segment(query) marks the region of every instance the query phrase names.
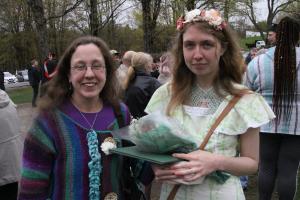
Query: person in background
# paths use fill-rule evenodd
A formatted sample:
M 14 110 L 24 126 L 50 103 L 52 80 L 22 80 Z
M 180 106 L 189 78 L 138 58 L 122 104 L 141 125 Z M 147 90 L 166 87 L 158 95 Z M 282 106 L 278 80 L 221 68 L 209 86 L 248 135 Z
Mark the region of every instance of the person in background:
M 157 79 L 159 75 L 159 70 L 160 56 L 158 54 L 154 54 L 153 57 L 153 59 L 151 73 L 150 72 L 151 76 Z
M 103 40 L 97 37 L 89 36 L 83 36 L 74 40 L 65 51 L 60 60 L 57 67 L 57 73 L 49 83 L 46 93 L 39 101 L 39 113 L 27 135 L 24 144 L 22 174 L 19 197 L 20 200 L 39 199 L 47 199 L 58 200 L 67 199 L 78 200 L 119 199 L 138 199 L 130 187 L 132 182 L 127 183 L 125 178 L 134 174 L 138 180 L 139 176 L 136 172 L 135 161 L 131 161 L 117 155 L 108 153 L 111 147 L 122 146 L 123 142 L 113 138 L 111 131 L 130 124 L 130 114 L 125 104 L 121 103 L 116 85 L 118 84 L 115 74 L 116 69 L 111 55 L 107 46 Z
M 58 62 L 57 63 L 56 54 L 52 52 L 49 52 L 41 67 L 41 82 L 40 93 L 40 97 L 41 97 L 46 93 L 48 80 L 49 81 L 55 76 Z
M 21 158 L 23 145 L 23 141 L 20 129 L 21 122 L 19 118 L 17 113 L 16 106 L 11 100 L 5 91 L 0 90 L 0 143 L 0 198 L 7 200 L 16 200 L 18 192 L 18 184 L 20 179 L 21 165 Z
M 110 50 L 110 52 L 116 65 L 117 65 L 117 69 L 119 67 L 121 63 L 120 54 L 119 52 L 113 49 L 114 50 Z
M 261 95 L 252 92 L 242 85 L 242 69 L 243 59 L 234 33 L 216 9 L 206 10 L 195 9 L 186 13 L 186 15 L 179 18 L 177 22 L 178 34 L 173 48 L 174 68 L 171 82 L 162 86 L 155 91 L 145 110 L 146 113 L 161 112 L 177 120 L 200 144 L 217 118 L 232 98 L 237 97 L 241 98 L 219 125 L 206 146 L 205 150 L 196 150 L 189 153 L 179 153 L 173 154 L 174 157 L 185 160 L 168 166 L 159 166 L 153 165 L 156 180 L 162 181 L 162 187 L 160 195 L 161 200 L 167 199 L 175 184 L 181 184 L 175 194 L 175 200 L 203 200 L 214 199 L 231 200 L 236 199 L 243 200 L 245 197 L 238 176 L 256 173 L 258 168 L 259 127 L 273 118 L 274 114 Z M 218 183 L 215 179 L 208 175 L 216 171 L 227 174 L 229 178 L 223 183 Z M 236 158 L 238 145 L 240 149 L 240 156 Z
M 276 45 L 276 32 L 277 24 L 272 24 L 270 28 L 268 29 L 267 42 L 267 46 L 263 47 L 262 48 L 257 50 L 256 55 L 257 56 L 265 53 L 269 50 L 267 49 Z
M 117 70 L 117 75 L 119 82 L 120 80 L 121 85 L 124 85 L 124 82 L 126 78 L 128 69 L 131 65 L 131 61 L 132 57 L 133 56 L 135 52 L 130 50 L 125 52 L 122 58 L 122 63 L 118 69 Z
M 125 96 L 124 100 L 125 104 L 129 107 L 129 110 L 133 117 L 133 118 L 137 119 L 147 114 L 143 111 L 155 90 L 161 85 L 156 78 L 152 77 L 150 73 L 152 69 L 153 59 L 149 54 L 142 52 L 136 52 L 132 57 L 131 61 L 131 65 L 128 70 L 127 77 L 124 88 L 125 90 Z
M 56 58 L 56 54 L 52 52 L 49 52 L 46 59 L 44 60 L 42 70 L 43 74 L 42 75 L 42 83 L 45 83 L 53 78 L 56 73 L 56 69 L 58 62 Z
M 4 74 L 2 70 L 0 70 L 0 89 L 4 91 L 5 91 L 4 78 Z
M 172 72 L 171 74 L 173 64 L 172 59 L 172 54 L 170 52 L 166 52 L 160 57 L 159 70 L 159 74 L 158 78 L 157 78 L 160 83 L 163 84 L 169 81 L 171 78 Z
M 258 51 L 259 50 L 255 47 L 252 47 L 250 50 L 250 51 L 245 60 L 246 65 L 248 65 L 250 62 L 256 55 Z
M 272 24 L 268 31 L 267 39 L 269 47 L 275 46 L 276 44 L 277 39 L 276 38 L 276 34 L 277 24 Z
M 40 82 L 41 80 L 41 75 L 40 70 L 38 66 L 38 61 L 36 59 L 32 59 L 34 60 L 31 60 L 31 67 L 28 71 L 29 75 L 28 74 L 29 80 L 29 82 L 33 90 L 32 105 L 32 107 L 36 107 L 36 103 L 38 95 Z
M 277 181 L 277 188 L 279 199 L 290 200 L 294 200 L 297 189 L 297 178 L 299 170 L 300 154 L 300 129 L 299 122 L 300 116 L 299 112 L 300 108 L 300 100 L 299 96 L 300 92 L 300 48 L 295 46 L 299 40 L 299 32 L 300 28 L 298 23 L 290 17 L 284 17 L 277 26 L 276 38 L 277 38 L 276 46 L 269 49 L 266 53 L 256 57 L 249 63 L 247 73 L 247 86 L 253 90 L 263 95 L 275 112 L 276 119 L 261 128 L 260 139 L 260 162 L 258 178 L 259 200 L 271 200 L 276 179 Z

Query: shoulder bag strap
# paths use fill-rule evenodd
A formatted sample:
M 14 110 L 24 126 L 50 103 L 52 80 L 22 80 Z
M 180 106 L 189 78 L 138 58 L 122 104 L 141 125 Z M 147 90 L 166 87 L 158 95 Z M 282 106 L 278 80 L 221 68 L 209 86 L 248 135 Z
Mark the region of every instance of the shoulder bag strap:
M 235 105 L 239 100 L 242 97 L 240 96 L 234 96 L 227 105 L 222 112 L 218 117 L 206 135 L 199 148 L 200 150 L 204 150 L 210 138 L 217 127 L 226 116 L 229 112 Z M 174 199 L 177 192 L 180 186 L 179 184 L 173 187 L 167 199 L 168 200 L 172 200 Z

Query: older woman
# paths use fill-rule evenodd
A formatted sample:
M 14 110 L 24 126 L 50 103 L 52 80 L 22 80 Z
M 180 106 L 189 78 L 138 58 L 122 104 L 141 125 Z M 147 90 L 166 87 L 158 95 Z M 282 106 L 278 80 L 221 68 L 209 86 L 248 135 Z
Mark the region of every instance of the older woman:
M 23 156 L 23 165 L 21 185 L 19 199 L 106 199 L 125 199 L 124 190 L 128 185 L 122 185 L 121 180 L 125 173 L 130 175 L 130 171 L 124 171 L 124 165 L 132 162 L 124 163 L 122 159 L 114 155 L 110 155 L 108 151 L 110 146 L 120 145 L 120 141 L 113 140 L 111 133 L 113 129 L 129 124 L 130 116 L 127 107 L 119 101 L 116 86 L 115 69 L 112 58 L 106 45 L 101 39 L 90 36 L 77 38 L 66 50 L 59 63 L 56 76 L 49 83 L 46 94 L 39 103 L 40 112 L 28 133 L 26 138 Z M 127 168 L 134 170 L 134 165 Z
M 224 200 L 245 199 L 238 176 L 255 173 L 258 168 L 259 127 L 274 117 L 273 112 L 262 97 L 258 94 L 252 93 L 240 84 L 242 80 L 242 67 L 243 61 L 231 29 L 216 10 L 203 10 L 195 9 L 179 19 L 177 23 L 178 35 L 173 51 L 174 57 L 174 74 L 171 82 L 160 87 L 153 95 L 146 108 L 146 112 L 151 113 L 157 111 L 162 111 L 167 115 L 178 120 L 194 138 L 200 144 L 218 117 L 231 100 L 240 97 L 240 99 L 216 128 L 206 146 L 205 150 L 196 150 L 187 154 L 179 153 L 172 155 L 185 161 L 176 163 L 167 167 L 153 166 L 155 173 L 156 179 L 163 182 L 160 199 L 173 199 L 196 200 L 220 199 Z M 209 174 L 217 171 L 230 176 L 226 181 L 219 182 Z M 240 148 L 240 157 L 236 157 L 238 145 Z M 182 183 L 179 187 L 174 185 Z

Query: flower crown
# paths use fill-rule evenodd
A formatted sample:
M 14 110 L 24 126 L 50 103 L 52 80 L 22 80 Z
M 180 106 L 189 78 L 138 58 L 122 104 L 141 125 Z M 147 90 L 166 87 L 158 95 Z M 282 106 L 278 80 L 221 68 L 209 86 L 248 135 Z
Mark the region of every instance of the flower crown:
M 227 25 L 223 18 L 221 17 L 220 12 L 214 9 L 206 10 L 195 9 L 191 11 L 190 11 L 185 14 L 185 16 L 182 16 L 177 20 L 176 25 L 177 30 L 182 30 L 185 24 L 192 22 L 203 21 L 208 22 L 208 24 L 212 26 L 217 30 L 223 30 L 226 26 Z

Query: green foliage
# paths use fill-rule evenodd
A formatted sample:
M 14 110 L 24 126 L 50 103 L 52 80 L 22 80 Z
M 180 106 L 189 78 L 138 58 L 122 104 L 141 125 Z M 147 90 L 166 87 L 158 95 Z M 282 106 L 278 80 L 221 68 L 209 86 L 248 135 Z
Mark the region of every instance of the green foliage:
M 156 29 L 156 35 L 154 41 L 155 41 L 154 46 L 155 52 L 150 52 L 153 53 L 161 53 L 168 50 L 172 47 L 172 43 L 176 34 L 176 30 L 175 25 L 158 25 Z
M 248 50 L 248 48 L 246 44 L 251 44 L 255 43 L 256 40 L 261 40 L 263 39 L 259 36 L 254 36 L 256 37 L 250 37 L 241 39 L 240 44 L 241 48 L 245 50 Z
M 30 61 L 37 53 L 37 48 L 35 38 L 35 34 L 31 32 L 20 32 L 16 33 L 1 33 L 0 36 L 0 47 L 1 45 L 0 52 L 0 68 L 5 71 L 8 71 L 13 72 L 17 69 L 24 69 L 26 65 L 27 66 Z
M 23 87 L 21 88 L 8 90 L 7 92 L 9 96 L 15 104 L 18 104 L 27 103 L 31 102 L 32 98 L 32 88 L 30 87 Z

